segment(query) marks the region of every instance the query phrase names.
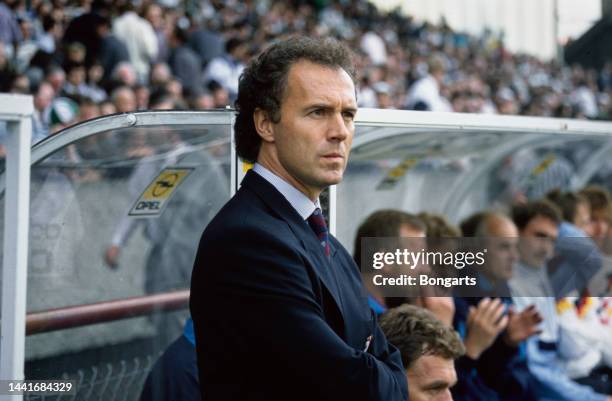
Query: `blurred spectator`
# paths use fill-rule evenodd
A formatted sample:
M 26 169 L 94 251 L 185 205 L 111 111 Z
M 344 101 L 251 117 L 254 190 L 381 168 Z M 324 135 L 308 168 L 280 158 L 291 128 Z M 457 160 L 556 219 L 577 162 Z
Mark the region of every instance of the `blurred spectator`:
M 110 115 L 116 113 L 117 113 L 117 109 L 114 104 L 111 100 L 106 100 L 100 103 L 100 114 L 104 116 L 105 115 Z
M 158 54 L 158 46 L 157 37 L 150 23 L 145 19 L 140 17 L 136 12 L 131 2 L 125 2 L 122 14 L 114 20 L 112 30 L 114 35 L 126 45 L 130 59 L 130 61 L 134 68 L 139 81 L 146 82 L 148 78 L 150 69 L 150 65 L 156 58 Z
M 52 54 L 56 52 L 57 45 L 62 35 L 62 25 L 56 20 L 50 16 L 45 16 L 42 20 L 42 24 L 43 32 L 38 36 L 37 41 L 37 45 L 39 50 L 48 54 Z
M 374 65 L 384 65 L 387 61 L 387 55 L 385 41 L 373 30 L 369 30 L 362 36 L 360 45 L 361 49 L 366 53 Z
M 137 110 L 147 110 L 149 106 L 150 90 L 148 86 L 144 85 L 136 85 L 134 91 L 136 98 L 136 106 Z
M 183 96 L 182 98 L 183 90 L 183 86 L 179 80 L 172 78 L 165 84 L 164 88 L 173 98 L 174 103 L 178 108 L 182 108 L 183 102 Z
M 46 81 L 50 83 L 53 88 L 55 94 L 60 95 L 58 94 L 62 93 L 65 82 L 66 76 L 65 71 L 60 67 L 56 65 L 52 65 L 48 70 L 46 77 Z
M 11 59 L 15 56 L 18 45 L 22 39 L 22 34 L 15 15 L 9 6 L 15 2 L 13 1 L 0 2 L 0 43 L 4 43 L 7 58 Z
M 214 98 L 208 93 L 203 93 L 192 99 L 190 108 L 196 110 L 202 110 L 211 109 L 215 108 Z
M 189 40 L 189 44 L 199 56 L 203 68 L 205 68 L 212 59 L 223 56 L 224 50 L 224 39 L 219 33 L 203 28 L 201 29 L 197 29 L 191 33 Z
M 201 67 L 201 62 L 196 54 L 187 44 L 188 39 L 186 30 L 177 24 L 173 30 L 169 42 L 171 50 L 169 61 L 169 65 L 174 75 L 181 82 L 183 89 L 182 95 L 186 97 L 198 95 L 203 93 Z
M 96 118 L 100 116 L 100 109 L 97 103 L 89 99 L 83 99 L 79 105 L 79 110 L 78 121 L 81 122 Z
M 10 93 L 26 94 L 26 95 L 30 93 L 30 81 L 27 75 L 21 74 L 15 76 L 10 89 Z
M 71 64 L 66 69 L 67 76 L 66 77 L 66 82 L 63 87 L 62 91 L 62 95 L 77 99 L 89 97 L 90 91 L 86 83 L 86 72 L 84 64 Z
M 77 103 L 71 99 L 66 97 L 57 97 L 52 102 L 49 114 L 50 134 L 54 134 L 67 127 L 77 122 L 79 110 Z M 72 148 L 68 151 L 75 152 Z
M 169 66 L 165 63 L 157 63 L 152 66 L 150 81 L 150 85 L 155 88 L 160 88 L 165 86 L 169 82 L 172 77 L 171 71 Z
M 87 51 L 85 63 L 89 67 L 98 57 L 98 53 L 100 49 L 100 38 L 96 29 L 101 18 L 110 17 L 110 13 L 109 4 L 104 0 L 94 0 L 91 4 L 90 10 L 70 20 L 62 40 L 64 44 L 79 42 L 83 44 Z
M 63 65 L 65 69 L 68 65 L 75 64 L 81 64 L 85 62 L 86 56 L 86 49 L 84 45 L 79 42 L 73 42 L 68 45 L 66 51 L 66 56 Z
M 410 88 L 407 95 L 406 104 L 407 109 L 437 111 L 451 111 L 452 109 L 449 103 L 445 98 L 441 96 L 441 92 L 440 87 L 442 83 L 444 75 L 444 67 L 441 58 L 435 58 L 430 61 L 427 75 L 414 83 Z
M 215 81 L 211 81 L 208 85 L 208 89 L 210 90 L 213 100 L 214 108 L 224 108 L 230 104 L 230 100 L 229 93 L 226 88 L 223 87 Z
M 106 92 L 100 85 L 104 72 L 103 67 L 99 64 L 95 62 L 88 70 L 87 77 L 88 79 L 87 84 L 89 88 L 89 93 L 88 97 L 92 100 L 97 103 L 104 101 L 108 97 Z
M 375 107 L 385 109 L 395 108 L 393 101 L 393 96 L 391 87 L 387 82 L 381 81 L 374 84 L 372 88 L 374 91 L 376 98 L 376 103 Z
M 238 79 L 244 68 L 248 49 L 247 44 L 240 39 L 236 38 L 232 38 L 227 41 L 225 48 L 225 54 L 211 60 L 206 69 L 204 75 L 204 82 L 207 84 L 214 80 L 228 91 L 230 99 L 234 99 L 238 91 Z
M 138 81 L 137 74 L 133 66 L 130 62 L 120 62 L 111 73 L 111 81 L 108 87 L 112 88 L 123 85 L 131 87 L 135 85 Z
M 122 86 L 115 89 L 112 93 L 111 98 L 117 112 L 120 113 L 135 111 L 136 109 L 136 98 L 134 92 L 130 87 L 126 86 Z
M 50 123 L 50 107 L 55 95 L 55 92 L 51 84 L 44 82 L 39 85 L 39 86 L 34 98 L 34 113 L 32 119 L 32 143 L 35 143 L 45 138 L 49 135 Z
M 9 90 L 13 80 L 17 73 L 14 67 L 7 56 L 6 52 L 6 48 L 4 44 L 0 41 L 0 91 L 5 92 Z
M 95 28 L 100 42 L 100 48 L 97 59 L 103 69 L 103 75 L 102 80 L 107 82 L 110 78 L 112 73 L 118 64 L 129 61 L 129 56 L 128 51 L 124 43 L 115 36 L 111 34 L 111 24 L 108 18 L 103 17 L 98 20 Z
M 169 51 L 163 17 L 163 11 L 159 4 L 151 2 L 146 5 L 143 11 L 144 18 L 149 22 L 155 33 L 158 47 L 157 56 L 154 60 L 156 62 L 163 62 L 167 61 L 169 55 Z
M 16 53 L 16 67 L 19 72 L 23 72 L 26 70 L 38 48 L 34 35 L 34 28 L 30 19 L 25 14 L 17 18 L 22 38 Z

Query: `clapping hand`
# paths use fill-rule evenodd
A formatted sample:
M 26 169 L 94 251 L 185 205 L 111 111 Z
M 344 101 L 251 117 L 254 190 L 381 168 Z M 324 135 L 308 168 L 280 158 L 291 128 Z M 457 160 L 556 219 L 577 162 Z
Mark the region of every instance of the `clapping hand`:
M 515 346 L 532 336 L 541 333 L 541 329 L 538 329 L 538 325 L 542 322 L 543 318 L 537 310 L 535 305 L 531 305 L 518 314 L 511 307 L 508 311 L 508 323 L 506 331 L 504 335 L 504 339 L 508 345 Z
M 509 318 L 504 313 L 505 306 L 501 300 L 497 298 L 495 299 L 485 298 L 480 301 L 476 307 L 472 306 L 470 307 L 467 319 L 467 333 L 464 341 L 466 350 L 466 355 L 473 359 L 478 359 L 483 352 L 492 345 L 499 333 L 503 331 L 507 326 Z

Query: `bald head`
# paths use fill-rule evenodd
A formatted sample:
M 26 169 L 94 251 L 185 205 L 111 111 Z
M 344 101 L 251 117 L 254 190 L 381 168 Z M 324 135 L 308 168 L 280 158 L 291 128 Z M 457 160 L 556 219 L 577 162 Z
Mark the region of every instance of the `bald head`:
M 489 238 L 486 242 L 487 255 L 486 260 L 486 266 L 483 274 L 494 284 L 506 281 L 512 278 L 513 268 L 518 259 L 518 239 L 519 235 L 517 227 L 509 217 L 499 213 L 492 212 L 483 214 L 482 219 L 477 230 L 477 236 Z
M 510 218 L 500 213 L 489 213 L 484 216 L 482 221 L 478 230 L 479 236 L 488 237 L 502 237 L 506 238 L 511 237 L 515 238 L 519 236 L 518 229 Z
M 133 90 L 125 85 L 114 90 L 111 96 L 113 102 L 118 112 L 128 112 L 136 110 L 136 97 Z

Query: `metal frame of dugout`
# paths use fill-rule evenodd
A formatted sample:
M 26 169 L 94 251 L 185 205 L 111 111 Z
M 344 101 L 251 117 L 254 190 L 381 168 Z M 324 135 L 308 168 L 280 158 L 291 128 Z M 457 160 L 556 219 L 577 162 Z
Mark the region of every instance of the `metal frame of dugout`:
M 356 130 L 349 166 L 343 183 L 331 188 L 326 197 L 330 229 L 351 251 L 352 239 L 358 223 L 372 211 L 384 207 L 402 208 L 416 213 L 424 209 L 444 214 L 454 222 L 480 207 L 490 205 L 490 199 L 483 195 L 488 186 L 488 175 L 508 158 L 524 149 L 572 149 L 583 142 L 588 156 L 576 166 L 568 188 L 578 188 L 589 182 L 612 157 L 612 123 L 543 118 L 369 109 L 360 109 L 356 118 Z M 29 190 L 29 171 L 26 154 L 18 152 L 19 162 L 12 161 L 11 154 L 18 146 L 12 141 L 5 174 L 0 175 L 0 184 L 6 183 L 4 247 L 2 323 L 23 325 L 17 330 L 2 330 L 2 378 L 23 379 L 24 352 L 6 352 L 8 346 L 15 350 L 23 349 L 25 341 L 26 257 L 28 248 L 26 194 Z M 230 145 L 229 195 L 235 192 L 248 167 L 238 160 L 234 151 L 232 131 L 235 111 L 229 109 L 209 111 L 148 111 L 106 116 L 70 127 L 34 146 L 31 152 L 31 165 L 35 166 L 52 154 L 80 140 L 105 133 L 139 129 L 148 134 L 161 130 L 212 126 L 220 127 Z M 15 109 L 9 107 L 15 98 L 1 96 L 0 121 L 19 121 L 20 143 L 29 142 L 29 120 L 32 110 L 30 100 Z M 38 318 L 38 328 L 49 324 L 39 319 L 45 311 L 29 315 L 30 319 Z M 185 306 L 183 293 L 182 302 L 174 297 L 169 308 Z M 79 319 L 88 325 L 93 321 L 81 313 Z M 22 251 L 18 264 L 12 252 L 16 249 Z M 117 310 L 116 300 L 101 299 L 107 303 Z M 147 301 L 138 304 L 141 311 L 147 311 Z M 13 221 L 16 209 L 20 218 Z M 68 309 L 80 306 L 69 303 Z M 131 317 L 129 313 L 116 318 Z M 12 234 L 15 229 L 20 233 L 16 236 Z

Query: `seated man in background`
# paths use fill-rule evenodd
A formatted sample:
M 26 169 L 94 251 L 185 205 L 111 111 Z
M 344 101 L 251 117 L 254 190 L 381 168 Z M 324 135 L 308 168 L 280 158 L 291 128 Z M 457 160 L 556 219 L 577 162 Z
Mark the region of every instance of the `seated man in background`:
M 548 264 L 548 273 L 554 294 L 557 299 L 568 295 L 573 296 L 582 295 L 591 280 L 602 267 L 602 256 L 595 242 L 588 236 L 592 234 L 591 215 L 591 208 L 588 200 L 585 196 L 578 193 L 555 190 L 547 193 L 546 198 L 558 207 L 561 213 L 562 219 L 558 227 L 558 238 L 555 245 L 555 254 L 553 258 Z
M 612 401 L 612 397 L 597 393 L 589 387 L 571 380 L 564 367 L 563 360 L 577 358 L 587 353 L 589 348 L 583 349 L 560 333 L 553 289 L 547 273 L 546 264 L 553 255 L 555 243 L 558 235 L 558 226 L 561 221 L 560 211 L 546 199 L 512 207 L 512 218 L 518 229 L 520 237 L 519 248 L 519 262 L 516 266 L 516 271 L 510 282 L 513 300 L 519 309 L 523 309 L 529 305 L 535 304 L 543 318 L 541 335 L 531 337 L 527 343 L 527 355 L 529 369 L 537 379 L 540 399 L 551 399 L 573 401 Z
M 454 360 L 460 357 L 465 351 L 460 339 L 455 331 L 441 322 L 428 310 L 411 305 L 402 305 L 383 314 L 380 321 L 380 325 L 389 342 L 397 347 L 400 351 L 403 364 L 406 368 L 406 376 L 408 381 L 410 401 L 453 401 L 450 389 L 457 381 L 454 365 Z
M 581 190 L 579 194 L 587 199 L 590 207 L 590 221 L 588 230 L 585 230 L 595 242 L 601 251 L 603 258 L 603 267 L 591 280 L 588 288 L 590 294 L 601 296 L 612 296 L 612 230 L 610 230 L 610 222 L 612 219 L 611 207 L 612 203 L 608 190 L 599 186 L 592 185 Z
M 561 336 L 569 338 L 583 350 L 577 357 L 565 360 L 565 369 L 569 377 L 588 385 L 601 392 L 606 392 L 609 387 L 609 369 L 598 367 L 604 358 L 604 366 L 607 354 L 612 355 L 612 332 L 608 326 L 603 323 L 609 312 L 601 298 L 592 297 L 587 287 L 589 282 L 601 268 L 603 258 L 598 246 L 588 235 L 593 235 L 590 204 L 587 198 L 581 193 L 554 191 L 546 195 L 561 211 L 563 220 L 559 226 L 559 237 L 555 246 L 555 256 L 548 265 L 548 271 L 557 301 L 556 303 Z M 567 289 L 560 293 L 558 288 Z
M 529 370 L 521 347 L 526 339 L 538 333 L 538 325 L 542 319 L 533 304 L 519 313 L 514 312 L 507 282 L 512 278 L 514 266 L 518 260 L 518 230 L 512 221 L 504 213 L 483 211 L 469 217 L 460 224 L 465 237 L 476 237 L 482 241 L 472 245 L 488 251 L 484 266 L 476 270 L 477 286 L 468 288 L 458 288 L 461 297 L 455 297 L 456 312 L 454 322 L 455 328 L 463 335 L 466 348 L 466 355 L 458 361 L 457 368 L 460 381 L 467 381 L 466 386 L 457 386 L 455 397 L 459 399 L 467 399 L 534 400 L 538 398 L 535 379 Z
M 424 238 L 426 235 L 426 226 L 419 218 L 413 215 L 399 210 L 389 209 L 385 209 L 374 212 L 367 217 L 358 228 L 354 243 L 354 259 L 357 265 L 361 267 L 362 238 L 395 238 L 399 237 L 408 239 L 413 238 Z M 406 301 L 406 297 L 385 297 L 382 293 L 381 289 L 373 284 L 371 280 L 364 280 L 364 285 L 368 293 L 368 302 L 372 310 L 378 315 L 382 314 L 388 308 L 400 305 Z

